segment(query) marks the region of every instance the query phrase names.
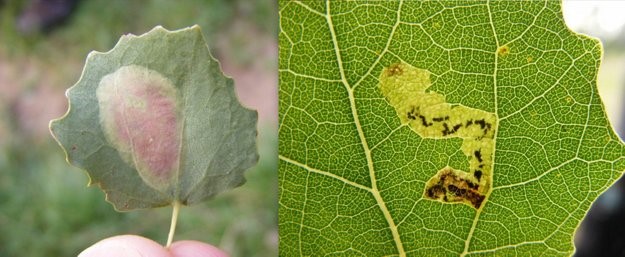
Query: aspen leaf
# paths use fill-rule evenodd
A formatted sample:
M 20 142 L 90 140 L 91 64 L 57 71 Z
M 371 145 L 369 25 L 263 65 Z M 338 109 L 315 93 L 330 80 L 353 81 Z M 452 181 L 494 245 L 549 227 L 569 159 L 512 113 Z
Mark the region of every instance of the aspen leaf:
M 620 177 L 625 169 L 625 148 L 608 123 L 596 86 L 596 81 L 602 50 L 599 40 L 570 31 L 563 21 L 560 1 L 284 1 L 280 2 L 279 67 L 280 92 L 279 171 L 281 192 L 279 201 L 280 251 L 285 256 L 566 256 L 574 254 L 573 235 L 594 200 Z
M 158 26 L 142 36 L 124 35 L 113 49 L 105 53 L 93 52 L 89 54 L 81 78 L 66 94 L 70 103 L 68 112 L 61 118 L 51 121 L 50 128 L 54 137 L 66 152 L 68 162 L 89 172 L 90 184 L 98 185 L 106 194 L 106 198 L 118 210 L 159 207 L 176 203 L 190 205 L 212 197 L 221 192 L 244 184 L 243 172 L 255 164 L 258 159 L 256 147 L 256 129 L 257 113 L 242 106 L 235 95 L 233 81 L 222 73 L 218 63 L 211 55 L 198 26 L 193 27 L 170 32 Z

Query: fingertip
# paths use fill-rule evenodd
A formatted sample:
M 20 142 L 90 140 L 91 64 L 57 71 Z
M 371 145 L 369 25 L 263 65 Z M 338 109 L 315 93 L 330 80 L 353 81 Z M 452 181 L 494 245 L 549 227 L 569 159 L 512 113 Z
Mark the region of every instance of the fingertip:
M 172 244 L 169 249 L 174 257 L 229 257 L 229 255 L 220 249 L 216 247 L 202 242 L 189 240 L 179 241 Z
M 169 257 L 170 255 L 161 245 L 149 239 L 134 235 L 123 235 L 119 236 L 116 236 L 104 239 L 96 243 L 79 254 L 78 257 L 103 257 L 107 256 L 130 257 L 152 256 L 153 257 Z

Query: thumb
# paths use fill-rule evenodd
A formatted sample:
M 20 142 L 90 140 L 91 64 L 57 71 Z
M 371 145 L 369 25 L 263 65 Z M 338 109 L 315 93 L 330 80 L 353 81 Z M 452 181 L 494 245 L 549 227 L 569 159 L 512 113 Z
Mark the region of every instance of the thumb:
M 100 241 L 88 248 L 78 255 L 78 257 L 106 257 L 110 256 L 127 257 L 140 257 L 144 256 L 159 257 L 171 257 L 171 254 L 159 244 L 149 239 L 134 235 L 121 235 L 108 238 Z
M 219 249 L 214 246 L 202 242 L 196 241 L 179 241 L 174 243 L 170 246 L 169 250 L 174 257 L 228 257 L 228 254 Z
M 181 241 L 173 243 L 168 250 L 156 242 L 146 238 L 134 235 L 122 235 L 108 238 L 100 241 L 88 248 L 78 255 L 78 257 L 107 257 L 111 256 L 122 257 L 143 257 L 147 256 L 154 257 L 229 257 L 226 253 L 219 249 L 211 245 L 197 241 Z

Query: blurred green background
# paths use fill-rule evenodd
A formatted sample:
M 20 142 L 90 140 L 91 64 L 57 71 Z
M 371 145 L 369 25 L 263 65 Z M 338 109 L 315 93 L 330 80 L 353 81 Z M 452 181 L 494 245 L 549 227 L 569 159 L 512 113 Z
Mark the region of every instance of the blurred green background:
M 121 234 L 135 234 L 145 236 L 163 244 L 167 236 L 172 208 L 164 208 L 118 213 L 104 199 L 104 194 L 96 187 L 86 187 L 88 179 L 85 173 L 66 164 L 61 148 L 52 139 L 48 131 L 48 120 L 61 116 L 68 106 L 63 92 L 78 80 L 87 54 L 91 51 L 108 51 L 114 46 L 120 36 L 127 33 L 142 34 L 159 24 L 168 29 L 177 29 L 197 24 L 201 26 L 213 55 L 219 59 L 226 74 L 234 78 L 239 96 L 245 106 L 259 110 L 259 148 L 261 159 L 257 166 L 246 173 L 247 183 L 208 202 L 181 209 L 175 240 L 200 240 L 217 246 L 234 256 L 278 256 L 277 206 L 277 2 L 270 0 L 202 0 L 192 1 L 148 0 L 131 1 L 121 0 L 79 0 L 66 21 L 54 27 L 48 27 L 44 17 L 49 15 L 50 7 L 36 5 L 41 0 L 23 1 L 0 0 L 0 256 L 74 256 L 87 247 L 104 238 Z

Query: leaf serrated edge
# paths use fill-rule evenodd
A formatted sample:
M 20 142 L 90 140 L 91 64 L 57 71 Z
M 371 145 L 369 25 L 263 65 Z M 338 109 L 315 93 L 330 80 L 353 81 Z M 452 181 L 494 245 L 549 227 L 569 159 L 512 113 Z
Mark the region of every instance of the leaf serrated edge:
M 68 150 L 62 144 L 58 137 L 55 133 L 55 129 L 61 121 L 67 118 L 72 110 L 72 105 L 70 96 L 73 91 L 80 83 L 84 79 L 87 69 L 89 61 L 99 56 L 104 56 L 109 54 L 122 44 L 126 43 L 128 40 L 137 39 L 149 36 L 152 33 L 157 32 L 171 34 L 186 32 L 190 30 L 194 30 L 201 35 L 202 40 L 206 42 L 199 25 L 195 24 L 196 25 L 175 30 L 168 30 L 160 25 L 156 26 L 149 31 L 140 35 L 136 35 L 129 33 L 121 36 L 115 45 L 109 50 L 105 52 L 95 51 L 95 50 L 88 53 L 79 78 L 76 83 L 75 83 L 65 91 L 65 96 L 67 99 L 68 107 L 65 113 L 61 117 L 50 120 L 48 128 L 53 139 L 61 148 L 65 156 L 66 162 L 75 167 L 83 171 L 89 179 L 87 186 L 91 186 L 95 185 L 105 193 L 105 201 L 111 204 L 116 211 L 129 211 L 129 209 L 125 209 L 117 206 L 110 198 L 110 194 L 111 190 L 105 189 L 102 185 L 101 181 L 95 181 L 91 176 L 87 169 L 79 166 L 70 159 Z M 231 77 L 225 75 L 218 60 L 211 55 L 209 50 L 209 54 L 213 61 L 216 61 L 223 75 L 229 80 L 234 81 Z M 132 210 L 144 209 L 148 209 L 151 207 L 147 207 L 143 208 L 135 208 Z M 174 200 L 171 204 L 173 206 L 175 202 Z M 231 82 L 233 86 L 235 84 Z M 256 153 L 258 159 L 258 153 Z

